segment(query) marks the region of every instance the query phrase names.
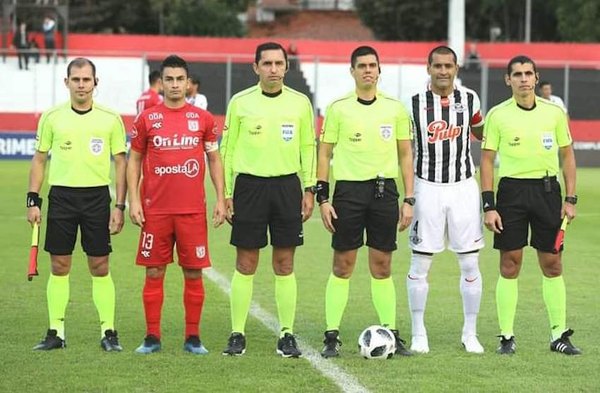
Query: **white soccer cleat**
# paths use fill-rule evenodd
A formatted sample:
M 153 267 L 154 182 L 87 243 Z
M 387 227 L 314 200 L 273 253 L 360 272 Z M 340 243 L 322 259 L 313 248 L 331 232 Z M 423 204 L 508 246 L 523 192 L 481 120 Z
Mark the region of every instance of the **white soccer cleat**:
M 425 354 L 429 352 L 428 337 L 424 335 L 420 335 L 416 336 L 412 336 L 410 350 L 415 353 Z
M 466 352 L 471 353 L 481 354 L 484 353 L 484 349 L 482 345 L 480 343 L 476 335 L 469 335 L 467 336 L 463 336 L 461 340 Z

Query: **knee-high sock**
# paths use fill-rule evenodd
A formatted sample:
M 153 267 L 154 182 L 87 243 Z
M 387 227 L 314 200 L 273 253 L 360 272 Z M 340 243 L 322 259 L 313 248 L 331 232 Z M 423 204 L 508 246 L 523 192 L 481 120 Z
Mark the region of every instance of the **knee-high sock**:
M 548 313 L 552 336 L 552 340 L 558 339 L 566 329 L 566 291 L 563 276 L 561 276 L 550 278 L 544 276 L 542 288 L 543 290 L 543 297 Z
M 286 333 L 293 333 L 293 327 L 295 318 L 297 298 L 297 281 L 294 273 L 284 276 L 275 275 L 275 295 L 277 307 L 280 326 L 280 335 L 282 336 Z
M 459 265 L 461 271 L 460 282 L 459 286 L 463 304 L 464 322 L 462 335 L 476 335 L 477 329 L 477 318 L 480 307 L 482 292 L 482 279 L 479 267 L 479 253 L 471 253 L 467 254 L 458 254 Z
M 371 277 L 371 289 L 372 301 L 378 315 L 381 326 L 386 326 L 390 329 L 396 329 L 396 295 L 395 286 L 392 277 L 382 279 L 378 279 Z
M 251 302 L 253 291 L 253 281 L 254 275 L 244 275 L 236 270 L 233 275 L 231 286 L 230 302 L 231 308 L 232 332 L 245 333 L 245 326 Z
M 146 276 L 145 283 L 143 290 L 143 300 L 146 322 L 146 335 L 153 335 L 160 339 L 161 335 L 161 314 L 164 297 L 164 291 L 163 286 L 164 280 L 164 276 L 156 278 Z
M 349 289 L 350 279 L 342 278 L 337 277 L 332 273 L 329 278 L 326 289 L 326 295 L 325 299 L 326 307 L 326 318 L 327 330 L 339 330 L 341 322 L 347 303 L 349 295 Z
M 92 284 L 93 300 L 97 309 L 100 320 L 101 330 L 101 338 L 106 330 L 114 330 L 115 308 L 116 300 L 115 287 L 110 272 L 106 276 L 100 277 L 92 276 Z
M 510 337 L 514 335 L 514 322 L 518 298 L 518 279 L 508 279 L 500 276 L 497 283 L 496 292 L 496 298 L 498 318 L 501 335 L 506 337 Z
M 406 279 L 406 283 L 408 295 L 408 303 L 411 314 L 412 332 L 412 336 L 427 335 L 424 320 L 424 314 L 427 301 L 429 286 L 427 279 L 428 273 L 433 259 L 433 255 L 428 255 L 413 253 L 411 257 L 411 265 Z
M 196 336 L 200 336 L 200 331 L 199 327 L 205 296 L 205 292 L 203 282 L 203 278 L 200 277 L 195 279 L 187 278 L 184 279 L 184 289 L 183 298 L 185 313 L 185 337 Z
M 69 299 L 70 286 L 69 283 L 69 275 L 61 276 L 50 274 L 47 285 L 47 301 L 49 317 L 49 329 L 53 329 L 57 331 L 57 335 L 63 339 L 65 338 L 64 320 L 66 309 Z

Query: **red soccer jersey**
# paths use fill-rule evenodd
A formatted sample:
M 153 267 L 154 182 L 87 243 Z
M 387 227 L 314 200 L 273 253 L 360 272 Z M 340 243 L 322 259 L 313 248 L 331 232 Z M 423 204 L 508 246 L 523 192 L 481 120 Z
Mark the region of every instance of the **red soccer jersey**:
M 143 155 L 141 199 L 145 214 L 172 214 L 205 213 L 206 208 L 204 184 L 205 162 L 205 150 L 208 146 L 214 149 L 217 139 L 216 123 L 211 113 L 186 103 L 183 107 L 176 109 L 167 108 L 164 104 L 160 104 L 142 113 L 135 122 L 131 134 L 131 148 Z
M 149 90 L 144 91 L 138 99 L 136 103 L 137 111 L 138 116 L 145 110 L 162 103 L 163 100 L 162 96 L 152 89 L 147 89 Z

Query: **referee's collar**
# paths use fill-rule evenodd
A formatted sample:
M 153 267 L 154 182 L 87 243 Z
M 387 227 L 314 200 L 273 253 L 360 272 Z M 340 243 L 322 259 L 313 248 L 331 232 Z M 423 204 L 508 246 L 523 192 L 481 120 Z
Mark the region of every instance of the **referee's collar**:
M 81 110 L 76 109 L 72 106 L 71 105 L 71 109 L 76 113 L 80 115 L 84 115 L 92 111 L 93 107 L 92 105 L 89 109 L 83 111 Z
M 265 96 L 272 98 L 274 98 L 282 94 L 283 89 L 280 90 L 272 93 L 266 92 L 263 90 L 262 89 L 262 94 Z
M 376 95 L 372 100 L 366 100 L 362 99 L 359 97 L 357 97 L 357 101 L 361 104 L 366 105 L 370 105 L 372 104 L 376 101 L 377 97 Z

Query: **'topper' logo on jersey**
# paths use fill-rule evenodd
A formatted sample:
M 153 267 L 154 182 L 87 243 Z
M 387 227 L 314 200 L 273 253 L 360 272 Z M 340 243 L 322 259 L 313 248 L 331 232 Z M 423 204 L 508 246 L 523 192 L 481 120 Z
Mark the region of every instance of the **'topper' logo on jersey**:
M 200 169 L 200 165 L 196 159 L 189 159 L 182 164 L 173 165 L 169 166 L 159 166 L 155 167 L 155 174 L 159 176 L 168 175 L 177 175 L 182 174 L 189 178 L 193 178 L 199 175 Z
M 452 140 L 456 139 L 457 137 L 461 135 L 462 131 L 461 127 L 449 124 L 444 120 L 437 120 L 428 124 L 427 130 L 430 135 L 428 138 L 428 143 L 436 143 L 437 141 Z

